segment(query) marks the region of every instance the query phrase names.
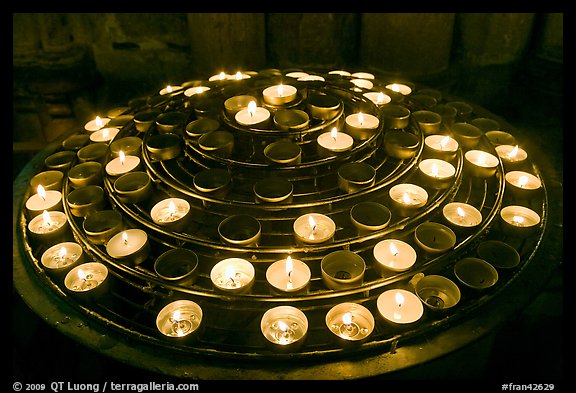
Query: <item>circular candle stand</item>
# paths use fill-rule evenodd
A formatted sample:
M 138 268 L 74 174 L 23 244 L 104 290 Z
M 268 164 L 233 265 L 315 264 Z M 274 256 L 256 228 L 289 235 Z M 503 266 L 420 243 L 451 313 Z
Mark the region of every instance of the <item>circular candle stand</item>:
M 78 163 L 96 161 L 104 166 L 118 155 L 108 147 L 103 158 L 77 155 L 60 141 L 51 144 L 28 164 L 14 183 L 14 285 L 35 311 L 65 334 L 90 347 L 135 366 L 178 377 L 192 378 L 309 379 L 318 375 L 367 377 L 399 371 L 443 356 L 481 338 L 519 310 L 518 297 L 527 304 L 542 275 L 553 268 L 545 263 L 553 226 L 547 225 L 554 213 L 548 206 L 549 189 L 531 154 L 523 166 L 541 180 L 541 192 L 519 197 L 504 190 L 506 169 L 501 162 L 489 176 L 477 177 L 464 170 L 467 147 L 461 144 L 450 159 L 455 171 L 441 188 L 426 184 L 419 173 L 419 164 L 429 156 L 423 139 L 431 132 L 414 115 L 428 109 L 420 99 L 391 94 L 392 103 L 378 105 L 364 94 L 396 82 L 393 77 L 375 76 L 372 88 L 356 89 L 351 76 L 314 70 L 323 80 L 295 79 L 280 70 L 251 74 L 249 78 L 201 81 L 208 89 L 201 94 L 160 95 L 158 91 L 131 103 L 124 114 L 130 117 L 120 128 L 115 140 L 129 140 L 141 156 L 141 167 L 130 176 L 145 175 L 146 191 L 133 199 L 121 194 L 120 178 L 102 172 L 101 188 L 106 199 L 94 209 L 117 211 L 125 229 L 140 229 L 146 233 L 149 250 L 137 264 L 109 256 L 104 245 L 85 230 L 83 215 L 75 213 L 68 202 L 61 207 L 69 222 L 70 240 L 80 244 L 87 259 L 104 264 L 111 278 L 105 292 L 88 304 L 78 304 L 66 291 L 63 282 L 53 279 L 39 261 L 49 245 L 28 233 L 25 201 L 36 192 L 29 181 L 43 171 L 66 171 Z M 426 313 L 400 331 L 381 318 L 382 294 L 391 290 L 415 292 L 413 277 L 441 276 L 462 285 L 454 275 L 456 261 L 486 253 L 484 243 L 497 241 L 516 251 L 520 259 L 504 272 L 497 264 L 498 281 L 482 291 L 463 291 L 458 303 L 441 313 Z M 415 239 L 415 229 L 424 222 L 443 222 L 443 207 L 451 202 L 467 203 L 481 212 L 481 222 L 470 232 L 456 232 L 455 245 L 438 253 L 423 253 Z M 262 106 L 264 89 L 289 81 L 295 90 L 289 99 L 266 104 L 272 118 L 278 119 L 289 110 L 308 115 L 299 127 L 285 127 L 272 121 L 253 125 L 238 122 L 226 105 L 234 97 L 251 96 Z M 262 338 L 261 318 L 269 309 L 290 306 L 302 312 L 307 322 L 306 340 L 290 352 L 273 350 Z M 195 302 L 202 310 L 202 327 L 193 340 L 167 340 L 155 325 L 164 305 L 178 301 Z M 368 336 L 352 347 L 341 345 L 325 322 L 331 310 L 340 305 L 358 304 L 376 318 Z M 265 273 L 274 262 L 290 256 L 310 267 L 310 280 L 305 291 L 288 294 L 271 290 Z M 318 151 L 318 137 L 334 129 L 346 133 L 346 118 L 359 112 L 377 119 L 377 126 L 354 140 L 351 148 L 329 156 Z M 222 291 L 214 286 L 210 273 L 218 262 L 232 258 L 245 259 L 255 268 L 254 280 L 249 291 Z M 321 263 L 325 256 L 352 253 L 365 262 L 362 280 L 343 286 L 325 285 Z M 157 271 L 157 257 L 184 248 L 197 255 L 193 283 L 164 279 Z M 388 269 L 384 275 L 374 256 L 374 247 L 388 238 L 407 242 L 417 253 L 415 262 L 405 269 Z M 149 211 L 166 197 L 186 199 L 190 209 L 187 225 L 177 231 L 154 223 Z M 334 235 L 326 242 L 298 242 L 293 223 L 301 216 L 326 215 L 335 225 Z M 504 231 L 500 213 L 504 206 L 523 205 L 538 213 L 541 221 L 528 237 Z M 400 214 L 390 197 L 390 189 L 399 184 L 416 184 L 428 193 L 426 204 L 408 215 Z M 352 209 L 370 203 L 382 204 L 390 214 L 382 224 L 361 232 L 350 219 Z M 468 120 L 492 120 L 515 136 L 515 131 L 504 120 L 471 103 L 444 94 L 437 99 L 437 105 L 457 104 Z M 254 197 L 264 179 L 278 179 L 290 185 L 289 197 L 270 204 Z M 258 223 L 258 241 L 222 241 L 222 227 L 232 219 L 238 220 L 230 230 L 241 230 L 243 224 Z M 234 136 L 226 144 L 226 154 L 206 147 L 198 134 L 190 132 L 201 121 L 211 126 L 205 131 Z M 342 169 L 359 164 L 371 169 L 369 182 L 361 187 L 342 188 Z M 299 149 L 299 158 L 279 165 L 270 161 L 266 147 L 281 141 Z M 390 154 L 387 137 L 400 132 L 410 140 L 410 154 Z M 473 147 L 496 156 L 494 140 L 476 126 Z M 66 202 L 70 194 L 91 186 L 77 186 L 65 173 L 60 190 Z M 402 116 L 402 125 L 390 120 L 390 111 L 382 110 L 391 104 Z M 213 179 L 210 173 L 225 176 L 224 186 L 203 187 Z M 56 153 L 66 157 L 67 168 L 48 164 Z M 451 134 L 445 123 L 435 122 L 434 134 Z M 98 338 L 105 335 L 112 345 L 103 350 Z M 56 323 L 64 314 L 73 321 L 65 325 Z M 425 90 L 425 86 L 410 85 L 413 91 Z M 304 225 L 314 233 L 317 222 Z M 364 359 L 355 366 L 348 358 Z M 162 122 L 173 115 L 175 122 Z M 243 364 L 253 365 L 243 372 Z

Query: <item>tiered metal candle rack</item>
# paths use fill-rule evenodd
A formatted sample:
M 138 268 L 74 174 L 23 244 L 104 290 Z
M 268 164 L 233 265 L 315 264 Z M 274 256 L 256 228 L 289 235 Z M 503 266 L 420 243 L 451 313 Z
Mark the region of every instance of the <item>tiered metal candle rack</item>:
M 404 159 L 389 156 L 382 141 L 391 128 L 381 109 L 388 105 L 399 105 L 412 111 L 428 110 L 459 101 L 423 87 L 411 85 L 413 93 L 405 96 L 386 87 L 393 78 L 376 78 L 372 89 L 358 88 L 347 75 L 313 71 L 325 81 L 300 81 L 278 70 L 264 70 L 239 80 L 189 81 L 174 93 L 137 98 L 115 111 L 112 120 L 121 129 L 113 141 L 132 135 L 142 139 L 141 156 L 143 167 L 153 181 L 153 193 L 138 203 L 123 203 L 114 188 L 115 178 L 103 173 L 102 187 L 107 197 L 103 208 L 121 212 L 124 227 L 145 229 L 151 245 L 150 254 L 142 264 L 130 265 L 109 256 L 104 244 L 93 244 L 83 230 L 84 217 L 74 216 L 66 199 L 73 189 L 65 174 L 62 190 L 63 208 L 70 222 L 70 239 L 81 244 L 88 260 L 101 261 L 110 271 L 108 291 L 87 302 L 70 295 L 61 278 L 48 275 L 39 259 L 49 245 L 30 237 L 25 201 L 37 191 L 28 186 L 18 205 L 16 232 L 25 270 L 32 270 L 41 287 L 79 314 L 86 323 L 137 343 L 140 348 L 149 348 L 160 358 L 191 356 L 199 362 L 211 358 L 235 361 L 252 361 L 265 368 L 268 359 L 328 361 L 364 354 L 393 353 L 405 343 L 435 334 L 466 319 L 512 285 L 522 270 L 530 264 L 544 234 L 548 218 L 547 194 L 542 181 L 542 192 L 531 198 L 517 199 L 505 186 L 506 167 L 500 162 L 493 177 L 477 178 L 466 171 L 463 146 L 452 161 L 457 173 L 447 188 L 424 187 L 430 195 L 425 206 L 406 218 L 391 208 L 391 221 L 383 229 L 360 233 L 350 221 L 350 209 L 360 202 L 374 201 L 390 207 L 389 188 L 400 183 L 421 184 L 417 166 L 426 156 L 424 145 L 425 131 L 412 115 L 402 131 L 413 135 L 419 141 L 413 155 Z M 442 312 L 426 309 L 421 319 L 407 326 L 395 325 L 384 320 L 377 310 L 377 297 L 388 289 L 414 290 L 411 281 L 416 274 L 447 276 L 460 285 L 463 295 L 456 306 Z M 310 114 L 310 123 L 304 128 L 280 130 L 272 122 L 263 129 L 239 125 L 223 106 L 228 98 L 248 94 L 262 103 L 262 89 L 281 83 L 297 87 L 297 99 L 286 105 L 266 105 L 273 116 L 280 109 L 299 109 Z M 443 222 L 442 207 L 451 201 L 467 202 L 482 212 L 482 222 L 471 233 L 457 233 L 457 244 L 441 255 L 428 255 L 414 243 L 414 229 L 424 221 Z M 518 251 L 520 259 L 516 267 L 498 269 L 498 282 L 486 290 L 469 290 L 454 278 L 454 264 L 463 257 L 476 256 L 478 246 L 488 240 L 500 240 Z M 282 304 L 296 307 L 306 315 L 309 323 L 306 339 L 296 351 L 282 352 L 269 347 L 259 327 L 264 312 Z M 351 347 L 339 342 L 324 321 L 330 309 L 343 302 L 359 303 L 372 312 L 376 324 L 367 339 Z M 379 126 L 369 138 L 355 141 L 351 150 L 330 156 L 318 154 L 316 137 L 334 127 L 345 132 L 344 117 L 358 111 L 378 117 Z M 193 340 L 179 340 L 162 335 L 155 324 L 159 311 L 170 302 L 182 299 L 194 300 L 202 309 L 202 328 Z M 367 265 L 362 285 L 340 290 L 326 288 L 320 268 L 322 258 L 336 250 L 349 250 L 361 256 Z M 289 255 L 306 263 L 311 269 L 311 282 L 306 293 L 280 294 L 272 291 L 264 273 L 272 263 Z M 220 292 L 209 279 L 213 265 L 226 258 L 244 258 L 255 266 L 255 283 L 248 293 L 237 294 Z M 160 278 L 154 269 L 154 262 L 163 252 L 173 248 L 187 248 L 198 256 L 199 276 L 192 285 L 178 285 Z M 412 244 L 419 254 L 415 265 L 406 271 L 382 275 L 375 267 L 373 248 L 380 241 L 391 237 Z M 213 154 L 199 146 L 197 137 L 187 132 L 188 124 L 203 117 L 218 121 L 218 130 L 226 130 L 235 136 L 231 155 Z M 328 215 L 337 225 L 332 241 L 318 244 L 301 244 L 295 240 L 293 225 L 298 216 L 311 212 Z M 262 231 L 258 244 L 238 245 L 221 241 L 217 227 L 226 217 L 243 213 L 258 219 Z M 167 197 L 185 198 L 191 205 L 190 223 L 177 233 L 154 223 L 149 213 L 156 202 Z M 535 232 L 528 236 L 505 233 L 499 212 L 505 205 L 521 204 L 537 212 L 541 219 Z M 338 187 L 338 168 L 347 162 L 364 162 L 375 168 L 374 185 L 347 194 Z M 291 200 L 267 204 L 255 199 L 253 187 L 258 180 L 273 177 L 289 180 L 294 187 Z M 287 165 L 269 163 L 262 153 L 265 146 L 282 138 L 302 147 L 301 162 Z M 219 195 L 199 191 L 193 182 L 198 173 L 211 168 L 223 169 L 230 177 L 230 185 Z M 137 131 L 133 116 L 153 110 L 161 113 L 178 113 L 183 119 L 169 131 L 162 131 L 157 121 L 145 132 Z M 169 134 L 177 136 L 177 155 L 166 160 L 147 149 L 152 137 Z M 331 117 L 320 120 L 309 113 L 312 96 L 334 97 L 340 104 Z M 494 115 L 470 103 L 471 112 L 457 111 L 453 122 L 471 122 L 476 119 L 497 119 Z M 377 105 L 363 94 L 372 91 L 384 91 L 391 99 L 390 104 Z M 496 155 L 494 142 L 483 131 L 477 148 Z M 542 179 L 538 167 L 529 160 L 522 167 Z M 188 95 L 183 92 L 198 85 L 210 87 L 206 92 Z M 161 372 L 177 375 L 193 375 L 159 366 Z M 63 143 L 45 152 L 43 158 L 65 148 Z M 443 123 L 437 134 L 451 134 L 450 127 Z M 103 165 L 113 158 L 109 148 L 102 161 Z M 512 128 L 498 119 L 501 128 L 515 134 Z M 45 169 L 43 161 L 34 168 L 37 173 Z M 69 166 L 78 164 L 76 156 Z

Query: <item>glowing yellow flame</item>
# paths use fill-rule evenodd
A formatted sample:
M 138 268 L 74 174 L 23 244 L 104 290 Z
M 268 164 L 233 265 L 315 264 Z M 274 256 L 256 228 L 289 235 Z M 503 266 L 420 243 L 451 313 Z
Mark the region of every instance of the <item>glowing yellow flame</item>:
M 79 279 L 80 278 L 81 280 L 85 280 L 87 275 L 84 271 L 83 269 L 78 269 L 77 274 Z
M 224 275 L 225 279 L 234 281 L 233 280 L 233 279 L 236 275 L 236 270 L 234 266 L 232 265 L 228 265 L 225 270 Z
M 364 122 L 364 116 L 361 112 L 359 113 L 358 114 L 358 120 L 360 125 L 362 126 Z
M 337 132 L 338 132 L 336 127 L 334 127 L 331 131 L 331 136 L 335 141 L 337 138 Z
M 399 251 L 396 246 L 394 242 L 390 242 L 389 247 L 390 251 L 393 256 L 397 256 L 399 252 Z
M 346 325 L 351 325 L 352 323 L 352 316 L 350 312 L 346 312 L 342 317 L 342 322 Z
M 512 219 L 512 220 L 514 223 L 519 225 L 524 223 L 524 217 L 520 216 L 514 215 Z
M 125 232 L 122 232 L 122 239 L 125 245 L 126 244 L 128 243 L 128 236 L 127 232 L 123 231 Z
M 519 149 L 517 144 L 508 154 L 508 158 L 512 159 L 515 158 Z
M 463 209 L 459 206 L 457 208 L 457 213 L 459 217 L 463 218 L 465 215 L 465 213 Z
M 405 298 L 402 293 L 398 292 L 396 292 L 395 297 L 396 304 L 400 307 L 402 306 L 405 300 Z
M 383 92 L 379 92 L 377 98 L 377 103 L 380 104 L 384 102 L 384 94 Z
M 279 84 L 281 85 L 278 85 L 278 90 L 277 88 L 278 96 L 281 97 L 282 97 L 284 92 L 284 88 L 283 84 Z
M 103 122 L 101 118 L 98 116 L 96 116 L 95 121 L 96 126 L 100 128 L 103 126 Z
M 52 221 L 50 215 L 47 210 L 44 210 L 42 214 L 44 223 L 49 226 L 52 225 Z
M 60 259 L 64 259 L 67 253 L 67 249 L 65 247 L 61 247 L 59 253 L 59 257 Z
M 179 309 L 175 310 L 172 314 L 172 318 L 175 322 L 176 321 L 180 320 L 181 315 L 181 311 Z
M 174 201 L 170 200 L 169 205 L 168 211 L 169 211 L 170 216 L 173 216 L 176 212 L 176 207 Z
M 524 187 L 528 182 L 528 177 L 524 175 L 521 175 L 518 180 L 518 184 L 520 187 Z
M 310 229 L 311 227 L 312 231 L 314 231 L 316 227 L 316 223 L 313 217 L 314 216 L 309 216 L 309 220 L 308 218 Z
M 109 137 L 109 130 L 110 129 L 106 128 L 102 130 L 102 136 L 105 140 L 106 139 Z
M 257 108 L 256 103 L 255 101 L 250 101 L 247 108 L 249 114 L 252 116 L 255 114 Z
M 288 330 L 288 325 L 282 321 L 278 321 L 278 328 L 283 332 L 287 332 Z
M 394 91 L 396 92 L 400 92 L 400 86 L 395 83 L 391 85 L 390 84 L 389 88 Z
M 47 195 L 45 190 L 43 186 L 42 185 L 38 185 L 37 190 L 38 195 L 44 200 L 45 200 Z
M 172 86 L 168 85 L 166 88 L 166 92 L 169 93 L 171 93 L 173 91 Z
M 226 79 L 226 75 L 225 72 L 222 71 L 219 75 L 219 79 L 222 80 Z
M 286 274 L 290 277 L 293 271 L 293 262 L 290 256 L 289 255 L 286 259 L 286 264 L 285 271 L 286 269 Z
M 434 163 L 431 168 L 431 176 L 436 177 L 440 176 L 439 175 L 439 173 L 437 165 Z
M 122 166 L 125 160 L 125 154 L 121 149 L 119 152 L 119 159 Z
M 440 144 L 441 151 L 442 150 L 444 150 L 450 139 L 450 137 L 449 136 L 445 136 L 445 137 L 441 139 Z
M 408 192 L 405 192 L 402 197 L 402 201 L 406 204 L 408 204 L 412 201 L 411 200 L 410 196 Z

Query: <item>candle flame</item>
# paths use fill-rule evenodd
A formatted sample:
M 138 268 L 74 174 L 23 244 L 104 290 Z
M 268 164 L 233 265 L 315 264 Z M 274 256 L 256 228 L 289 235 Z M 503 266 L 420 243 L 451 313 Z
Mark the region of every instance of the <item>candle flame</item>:
M 314 216 L 309 216 L 309 219 L 308 219 L 311 230 L 314 231 L 316 228 L 316 223 L 313 217 Z
M 235 76 L 236 81 L 237 80 L 239 80 L 243 79 L 243 76 L 241 72 L 239 71 L 238 71 Z
M 255 113 L 257 108 L 256 103 L 255 101 L 250 101 L 247 108 L 248 112 L 252 118 L 252 115 L 253 117 Z
M 167 85 L 166 90 L 167 93 L 171 93 L 173 90 L 171 85 Z
M 81 280 L 85 280 L 87 275 L 84 271 L 83 269 L 78 269 L 77 274 L 79 279 L 80 278 Z
M 336 127 L 334 127 L 331 131 L 331 136 L 335 141 L 337 138 L 337 132 L 338 132 Z
M 360 126 L 363 126 L 364 120 L 364 116 L 360 111 L 358 114 L 358 119 Z
M 518 145 L 514 145 L 516 146 L 508 153 L 508 158 L 512 159 L 515 158 L 519 150 Z
M 219 79 L 222 80 L 226 79 L 226 75 L 225 72 L 222 71 L 219 75 Z
M 512 219 L 515 224 L 522 224 L 524 221 L 525 220 L 524 217 L 520 216 L 514 215 Z
M 405 300 L 405 298 L 402 293 L 398 292 L 396 292 L 395 297 L 396 304 L 400 307 L 402 306 Z
M 129 244 L 128 243 L 128 236 L 127 232 L 123 231 L 121 237 L 122 235 L 122 239 L 125 245 Z
M 285 269 L 287 274 L 289 278 L 290 281 L 291 279 L 291 275 L 293 271 L 293 262 L 290 256 L 289 255 L 286 259 L 286 267 Z
M 436 164 L 434 163 L 431 168 L 431 175 L 434 177 L 438 177 L 439 175 L 438 168 Z
M 278 90 L 277 88 L 278 96 L 281 97 L 282 97 L 284 92 L 284 88 L 283 84 L 279 84 L 281 85 L 278 85 Z
M 109 130 L 110 129 L 106 128 L 102 130 L 102 136 L 105 140 L 106 139 L 109 137 Z
M 395 91 L 396 92 L 400 92 L 400 86 L 398 84 L 394 83 L 389 86 L 391 90 Z
M 457 208 L 457 213 L 459 217 L 463 218 L 465 215 L 465 213 L 463 209 L 459 206 Z
M 477 163 L 479 165 L 484 166 L 486 162 L 486 157 L 484 153 L 480 153 L 478 156 Z
M 443 138 L 442 138 L 440 142 L 440 146 L 441 150 L 444 150 L 450 139 L 450 138 L 448 135 Z
M 384 102 L 384 94 L 383 92 L 379 92 L 377 98 L 377 104 L 380 104 Z
M 234 278 L 236 274 L 236 272 L 235 267 L 231 265 L 228 265 L 225 270 L 224 275 L 227 280 L 231 280 L 233 283 L 234 281 L 233 277 Z
M 288 330 L 288 325 L 282 321 L 277 321 L 278 327 L 282 332 L 287 332 Z
M 47 196 L 46 192 L 43 186 L 42 185 L 38 185 L 37 190 L 38 195 L 44 200 L 46 200 L 46 196 Z
M 98 116 L 96 116 L 95 121 L 96 126 L 100 128 L 103 126 L 103 122 L 101 118 Z
M 524 175 L 521 175 L 518 180 L 518 184 L 520 187 L 524 187 L 528 182 L 528 177 Z
M 60 249 L 59 253 L 59 257 L 60 259 L 64 259 L 67 253 L 67 251 L 66 247 L 62 246 Z
M 125 160 L 125 154 L 121 149 L 119 152 L 119 158 L 121 165 L 123 165 Z
M 52 225 L 52 221 L 50 215 L 47 210 L 44 210 L 42 214 L 44 222 L 49 226 Z
M 394 242 L 390 242 L 389 247 L 391 253 L 395 258 L 398 255 L 399 251 L 396 246 Z
M 172 216 L 174 215 L 176 211 L 176 207 L 174 201 L 170 200 L 169 205 L 169 212 L 170 216 Z
M 346 312 L 346 313 L 342 315 L 342 322 L 346 325 L 351 325 L 352 323 L 352 315 L 350 312 Z
M 181 316 L 181 311 L 178 309 L 172 313 L 172 315 L 171 319 L 175 321 L 176 321 L 180 320 Z
M 409 204 L 411 201 L 411 200 L 410 196 L 408 192 L 405 192 L 403 195 L 402 199 L 405 204 Z

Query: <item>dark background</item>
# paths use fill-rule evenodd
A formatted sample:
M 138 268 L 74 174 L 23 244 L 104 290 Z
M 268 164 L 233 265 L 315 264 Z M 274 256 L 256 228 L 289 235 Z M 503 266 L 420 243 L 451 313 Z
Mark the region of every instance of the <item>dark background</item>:
M 204 79 L 221 71 L 302 68 L 344 69 L 397 75 L 412 81 L 425 84 L 473 102 L 502 117 L 521 132 L 528 145 L 526 149 L 536 153 L 547 184 L 562 188 L 563 178 L 563 13 L 171 13 L 100 13 L 13 13 L 13 180 L 28 161 L 48 144 L 107 109 L 126 104 L 129 99 L 151 93 L 167 85 L 195 79 Z M 559 238 L 555 273 L 543 279 L 537 294 L 522 312 L 477 345 L 420 369 L 410 370 L 397 377 L 410 379 L 477 378 L 508 382 L 544 383 L 563 379 L 563 287 L 562 242 Z M 152 380 L 153 374 L 106 358 L 72 341 L 41 320 L 25 305 L 17 292 L 13 290 L 13 380 L 41 378 L 68 373 L 80 375 L 93 373 L 97 376 L 132 375 Z M 56 353 L 72 361 L 65 364 L 51 357 Z M 563 200 L 548 201 L 563 212 Z

